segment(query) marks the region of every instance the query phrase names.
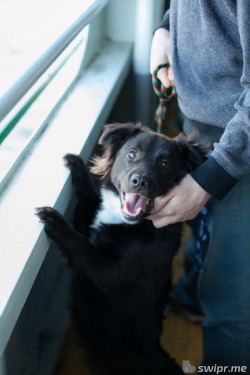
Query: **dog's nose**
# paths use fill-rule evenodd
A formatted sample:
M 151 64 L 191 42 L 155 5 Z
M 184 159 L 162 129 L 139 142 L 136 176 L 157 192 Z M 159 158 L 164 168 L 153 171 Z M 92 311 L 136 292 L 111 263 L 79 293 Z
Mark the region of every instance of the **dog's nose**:
M 131 183 L 133 187 L 138 189 L 141 190 L 147 187 L 148 185 L 148 181 L 147 177 L 138 175 L 133 175 L 131 179 Z

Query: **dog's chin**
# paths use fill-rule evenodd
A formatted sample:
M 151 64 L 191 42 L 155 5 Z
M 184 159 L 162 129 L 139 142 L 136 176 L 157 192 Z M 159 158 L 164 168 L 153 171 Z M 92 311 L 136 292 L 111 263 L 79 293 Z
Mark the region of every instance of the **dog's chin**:
M 125 193 L 123 190 L 120 194 L 121 206 L 121 211 L 124 221 L 129 224 L 137 224 L 141 222 L 149 213 L 153 206 L 153 200 L 141 195 L 133 193 Z

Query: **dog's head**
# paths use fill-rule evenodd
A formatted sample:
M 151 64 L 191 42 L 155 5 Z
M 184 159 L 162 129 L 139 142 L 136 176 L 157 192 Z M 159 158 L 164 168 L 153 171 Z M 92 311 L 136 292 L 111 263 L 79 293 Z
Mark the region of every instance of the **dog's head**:
M 93 162 L 92 172 L 99 175 L 103 178 L 104 186 L 108 187 L 117 191 L 120 197 L 122 214 L 125 221 L 131 223 L 137 223 L 147 215 L 153 207 L 155 198 L 162 195 L 182 177 L 185 173 L 190 172 L 198 166 L 204 161 L 204 152 L 198 147 L 193 144 L 183 135 L 179 136 L 174 139 L 155 133 L 148 128 L 144 127 L 140 124 L 129 124 L 116 124 L 106 125 L 99 142 L 104 148 L 103 157 L 94 157 Z

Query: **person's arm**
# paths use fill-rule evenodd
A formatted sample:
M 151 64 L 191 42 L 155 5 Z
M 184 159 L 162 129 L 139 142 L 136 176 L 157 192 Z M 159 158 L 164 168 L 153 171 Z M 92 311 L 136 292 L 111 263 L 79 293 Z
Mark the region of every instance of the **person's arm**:
M 242 51 L 239 51 L 239 62 L 242 58 L 243 64 L 242 75 L 239 79 L 242 86 L 242 93 L 234 107 L 237 111 L 233 118 L 229 121 L 221 138 L 219 143 L 214 143 L 214 150 L 208 160 L 195 171 L 192 174 L 192 176 L 200 186 L 220 201 L 245 174 L 250 172 L 250 25 L 249 21 L 250 7 L 250 0 L 237 0 L 237 15 L 238 27 Z

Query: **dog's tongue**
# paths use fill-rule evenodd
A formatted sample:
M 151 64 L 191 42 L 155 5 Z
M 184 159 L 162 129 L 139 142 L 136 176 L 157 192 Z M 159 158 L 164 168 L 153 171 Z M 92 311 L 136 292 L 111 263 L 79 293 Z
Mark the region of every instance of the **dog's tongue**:
M 148 200 L 147 198 L 133 193 L 127 193 L 125 197 L 125 207 L 127 211 L 130 215 L 135 216 L 139 215 L 141 211 L 144 212 L 146 211 L 146 208 Z

